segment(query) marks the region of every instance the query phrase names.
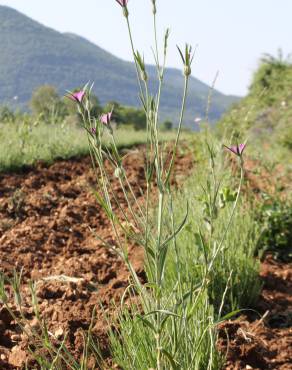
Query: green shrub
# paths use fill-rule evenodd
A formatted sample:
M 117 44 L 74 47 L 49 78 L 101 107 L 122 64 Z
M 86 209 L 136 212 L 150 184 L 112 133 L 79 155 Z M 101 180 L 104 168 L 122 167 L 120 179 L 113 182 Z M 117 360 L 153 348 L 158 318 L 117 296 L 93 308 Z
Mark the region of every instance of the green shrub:
M 288 262 L 292 260 L 292 201 L 282 201 L 278 199 L 273 199 L 267 196 L 265 201 L 260 210 L 259 221 L 262 225 L 262 233 L 258 245 L 258 251 L 262 256 L 267 252 L 272 252 L 276 258 Z
M 4 106 L 0 108 L 0 122 L 5 123 L 14 123 L 15 119 L 16 118 L 14 113 L 9 107 L 5 106 Z

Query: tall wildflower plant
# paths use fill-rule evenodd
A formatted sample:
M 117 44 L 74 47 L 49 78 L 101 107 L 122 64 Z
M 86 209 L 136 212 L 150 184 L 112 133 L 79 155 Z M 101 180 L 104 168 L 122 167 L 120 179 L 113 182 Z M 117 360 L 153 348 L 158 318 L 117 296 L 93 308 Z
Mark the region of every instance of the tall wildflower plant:
M 214 310 L 215 316 L 219 318 L 224 313 L 235 311 L 239 308 L 247 308 L 254 304 L 260 290 L 261 286 L 258 276 L 258 263 L 253 259 L 259 236 L 259 228 L 255 219 L 255 214 L 249 202 L 242 202 L 239 197 L 244 177 L 244 162 L 243 153 L 245 145 L 239 145 L 231 146 L 222 151 L 222 145 L 207 136 L 207 140 L 200 135 L 200 141 L 196 141 L 196 148 L 201 147 L 201 152 L 205 153 L 196 166 L 194 174 L 186 181 L 184 189 L 175 201 L 175 214 L 178 218 L 183 212 L 182 199 L 190 199 L 190 212 L 187 224 L 177 240 L 177 244 L 181 246 L 180 251 L 181 279 L 188 285 L 191 278 L 195 281 L 204 283 Z M 174 256 L 171 257 L 167 269 L 167 277 L 168 281 L 174 281 L 176 277 Z M 238 207 L 239 211 L 235 212 Z
M 155 46 L 153 52 L 158 78 L 158 88 L 156 94 L 152 94 L 149 88 L 147 68 L 143 55 L 135 49 L 131 27 L 128 0 L 116 0 L 122 11 L 128 31 L 137 77 L 139 97 L 147 119 L 147 138 L 145 154 L 145 188 L 141 190 L 142 197 L 138 196 L 130 179 L 129 170 L 124 167 L 124 157 L 119 153 L 116 143 L 115 131 L 112 126 L 112 111 L 105 113 L 97 120 L 90 115 L 90 99 L 91 87 L 87 86 L 79 92 L 69 93 L 68 97 L 76 102 L 80 114 L 88 137 L 90 151 L 98 185 L 96 197 L 111 223 L 114 239 L 112 243 L 97 236 L 106 246 L 115 252 L 125 261 L 131 276 L 131 282 L 122 299 L 122 310 L 117 323 L 117 327 L 110 335 L 114 360 L 124 369 L 219 369 L 221 360 L 215 348 L 216 337 L 213 310 L 209 302 L 207 287 L 210 274 L 217 256 L 221 250 L 233 216 L 240 192 L 239 188 L 230 218 L 219 243 L 212 246 L 213 250 L 212 257 L 206 261 L 204 280 L 198 283 L 190 279 L 187 285 L 182 279 L 179 248 L 177 238 L 187 222 L 189 207 L 185 204 L 185 213 L 180 220 L 175 219 L 173 198 L 172 179 L 187 99 L 188 86 L 194 54 L 191 46 L 187 44 L 178 50 L 183 66 L 183 94 L 179 121 L 175 140 L 171 149 L 165 150 L 165 146 L 161 145 L 159 126 L 159 109 L 163 86 L 168 44 L 169 30 L 165 30 L 163 52 L 159 54 L 157 31 L 157 13 L 156 0 L 151 0 L 153 17 L 154 39 Z M 147 284 L 142 284 L 129 258 L 129 247 L 133 244 L 143 247 L 147 274 Z M 170 249 L 175 252 L 176 281 L 169 286 L 166 281 L 166 265 Z M 210 231 L 212 235 L 212 223 L 215 216 L 214 200 L 211 196 L 208 201 Z M 242 156 L 243 147 L 238 145 L 236 154 L 243 165 Z M 125 297 L 133 297 L 130 308 L 126 309 L 124 305 Z M 106 146 L 102 145 L 105 133 L 110 137 L 110 144 Z M 118 181 L 123 197 L 119 195 L 113 181 Z M 214 198 L 218 196 L 215 183 Z M 205 243 L 200 233 L 201 243 Z

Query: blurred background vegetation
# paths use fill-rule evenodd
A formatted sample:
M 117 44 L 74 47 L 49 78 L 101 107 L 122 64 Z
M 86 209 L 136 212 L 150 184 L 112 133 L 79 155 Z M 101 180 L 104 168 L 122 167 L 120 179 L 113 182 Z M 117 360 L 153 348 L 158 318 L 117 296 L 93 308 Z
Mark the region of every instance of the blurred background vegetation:
M 256 144 L 250 146 L 260 149 L 258 154 L 268 156 L 273 159 L 276 153 L 291 164 L 292 134 L 292 65 L 290 56 L 284 57 L 280 49 L 277 56 L 265 55 L 261 58 L 259 69 L 255 72 L 250 88 L 249 94 L 238 103 L 233 106 L 231 110 L 227 112 L 219 122 L 216 129 L 218 133 L 223 133 L 231 132 L 234 137 L 242 140 L 246 138 L 251 142 Z M 264 144 L 264 149 L 260 144 Z
M 29 105 L 30 112 L 14 110 L 5 105 L 0 108 L 0 142 L 1 146 L 0 159 L 0 171 L 14 171 L 21 168 L 25 165 L 31 165 L 40 160 L 50 163 L 56 159 L 65 159 L 76 156 L 88 155 L 88 144 L 86 135 L 81 125 L 81 119 L 76 107 L 76 103 L 66 97 L 59 95 L 55 87 L 48 85 L 42 85 L 33 92 Z M 146 142 L 146 120 L 144 111 L 133 107 L 127 107 L 113 101 L 102 106 L 97 96 L 91 95 L 91 110 L 92 116 L 98 119 L 101 114 L 113 110 L 112 124 L 116 131 L 117 142 L 119 147 L 129 147 Z M 161 139 L 165 141 L 175 139 L 175 134 L 172 121 L 161 122 L 163 134 Z M 104 138 L 106 146 L 107 139 L 106 134 Z

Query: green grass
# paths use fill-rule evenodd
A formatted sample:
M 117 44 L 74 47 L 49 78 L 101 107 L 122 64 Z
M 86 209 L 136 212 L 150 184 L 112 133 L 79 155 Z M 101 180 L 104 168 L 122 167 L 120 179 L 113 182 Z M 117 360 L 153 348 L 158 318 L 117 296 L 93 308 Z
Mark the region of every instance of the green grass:
M 38 161 L 43 161 L 49 164 L 58 159 L 65 159 L 82 156 L 89 154 L 88 143 L 86 135 L 84 130 L 73 125 L 49 124 L 42 123 L 34 125 L 32 119 L 27 119 L 29 120 L 13 124 L 0 124 L 0 172 L 8 172 L 20 170 L 23 166 L 30 166 L 34 164 Z M 130 128 L 121 128 L 116 131 L 117 144 L 120 149 L 142 144 L 146 142 L 146 131 L 135 131 Z M 161 138 L 164 141 L 174 140 L 175 136 L 175 132 L 163 132 Z

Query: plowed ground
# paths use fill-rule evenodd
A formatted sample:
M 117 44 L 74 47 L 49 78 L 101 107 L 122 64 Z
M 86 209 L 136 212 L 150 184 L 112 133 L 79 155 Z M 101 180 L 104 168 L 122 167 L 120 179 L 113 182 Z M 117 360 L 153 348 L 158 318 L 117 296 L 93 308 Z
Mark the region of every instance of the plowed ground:
M 96 184 L 89 157 L 64 161 L 59 161 L 48 167 L 40 163 L 35 167 L 18 174 L 0 174 L 0 270 L 11 277 L 14 269 L 19 271 L 23 268 L 23 308 L 32 327 L 37 326 L 30 304 L 28 281 L 32 279 L 37 282 L 37 295 L 42 316 L 46 319 L 49 331 L 61 337 L 67 332 L 69 349 L 77 358 L 81 356 L 83 344 L 82 331 L 89 328 L 94 307 L 100 307 L 100 302 L 109 313 L 111 300 L 119 301 L 129 281 L 129 274 L 122 261 L 95 238 L 90 228 L 96 231 L 99 236 L 108 241 L 112 240 L 110 224 L 97 202 L 91 188 Z M 292 272 L 291 265 L 276 262 L 270 255 L 262 265 L 261 271 L 264 287 L 259 304 L 258 310 L 262 315 L 266 313 L 263 319 L 254 314 L 242 316 L 235 321 L 224 324 L 221 329 L 219 347 L 226 353 L 227 363 L 226 369 L 269 369 L 292 370 L 292 334 L 291 330 L 292 288 Z M 28 359 L 28 368 L 35 368 L 27 351 L 27 338 L 20 331 L 0 303 L 0 369 L 22 369 Z M 144 169 L 143 149 L 128 154 L 124 164 L 138 198 L 143 185 Z M 93 331 L 105 355 L 107 354 L 106 323 L 102 312 L 97 309 L 97 319 Z M 191 155 L 181 155 L 178 157 L 174 182 L 179 186 L 181 179 L 188 174 L 193 165 Z M 133 245 L 130 249 L 130 258 L 141 280 L 145 280 L 143 268 L 143 252 Z M 120 191 L 116 183 L 116 191 Z
M 37 295 L 41 312 L 48 324 L 48 328 L 51 333 L 61 335 L 68 332 L 68 347 L 77 358 L 81 356 L 83 346 L 82 329 L 88 329 L 90 324 L 94 307 L 109 307 L 112 301 L 119 302 L 122 295 L 129 282 L 129 273 L 122 260 L 105 247 L 94 235 L 92 230 L 106 241 L 112 241 L 112 231 L 110 223 L 98 203 L 92 190 L 95 186 L 95 177 L 89 157 L 64 161 L 59 161 L 49 167 L 42 164 L 18 174 L 0 174 L 0 270 L 11 276 L 14 269 L 19 271 L 23 268 L 23 306 L 27 317 L 31 319 L 31 326 L 36 325 L 30 303 L 28 281 L 32 279 L 37 282 Z M 27 341 L 0 303 L 0 369 L 14 369 L 23 367 L 27 357 Z M 144 176 L 144 161 L 143 148 L 125 155 L 124 166 L 138 199 L 141 195 Z M 97 309 L 97 319 L 93 331 L 106 356 L 107 351 L 106 332 L 107 324 L 101 311 Z M 179 179 L 191 169 L 192 163 L 190 155 L 178 157 L 173 181 L 179 184 Z M 139 277 L 144 280 L 143 261 L 143 252 L 133 245 L 130 249 L 130 258 Z M 117 181 L 113 184 L 119 196 L 123 194 Z

